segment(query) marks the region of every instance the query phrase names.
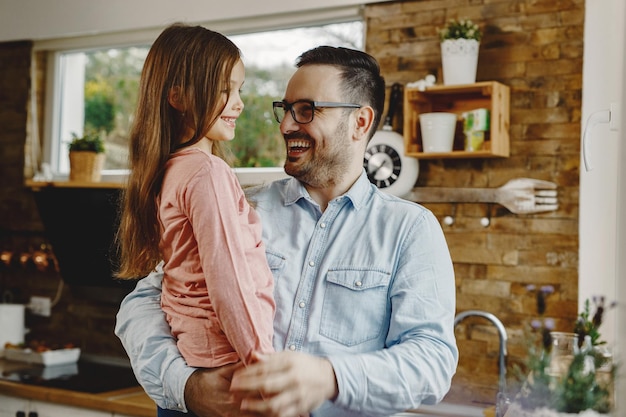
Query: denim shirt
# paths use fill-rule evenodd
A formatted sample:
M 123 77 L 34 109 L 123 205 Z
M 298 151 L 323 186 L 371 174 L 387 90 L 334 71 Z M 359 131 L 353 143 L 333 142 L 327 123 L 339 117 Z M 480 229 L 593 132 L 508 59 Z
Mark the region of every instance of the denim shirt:
M 275 280 L 276 307 L 274 345 L 276 350 L 295 350 L 326 357 L 333 365 L 339 389 L 338 397 L 332 402 L 328 401 L 313 412 L 313 416 L 387 415 L 440 401 L 447 392 L 457 364 L 458 352 L 454 336 L 455 288 L 453 267 L 441 227 L 433 214 L 418 204 L 385 194 L 370 184 L 364 172 L 347 193 L 331 201 L 323 212 L 296 179 L 280 180 L 256 190 L 250 195 L 262 220 L 267 259 Z M 150 396 L 163 408 L 184 410 L 184 384 L 193 369 L 186 367 L 178 353 L 161 315 L 157 313 L 159 274 L 154 274 L 139 283 L 137 289 L 124 300 L 119 311 L 116 331 L 128 353 L 139 381 Z

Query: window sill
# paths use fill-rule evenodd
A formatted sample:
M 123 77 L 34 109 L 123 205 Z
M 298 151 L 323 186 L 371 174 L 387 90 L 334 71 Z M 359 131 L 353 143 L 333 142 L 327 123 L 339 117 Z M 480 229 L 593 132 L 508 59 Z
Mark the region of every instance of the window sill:
M 34 191 L 38 191 L 43 188 L 92 188 L 123 188 L 125 183 L 119 182 L 104 181 L 98 182 L 91 182 L 77 181 L 61 180 L 43 181 L 25 180 L 25 186 L 32 189 Z
M 98 182 L 68 181 L 67 176 L 56 176 L 49 180 L 39 180 L 27 179 L 24 184 L 35 191 L 45 187 L 72 188 L 123 188 L 126 180 L 126 173 L 122 171 L 115 171 L 111 173 L 104 172 L 102 176 L 102 181 Z M 264 184 L 280 179 L 288 177 L 282 168 L 235 168 L 234 170 L 242 187 L 245 187 Z

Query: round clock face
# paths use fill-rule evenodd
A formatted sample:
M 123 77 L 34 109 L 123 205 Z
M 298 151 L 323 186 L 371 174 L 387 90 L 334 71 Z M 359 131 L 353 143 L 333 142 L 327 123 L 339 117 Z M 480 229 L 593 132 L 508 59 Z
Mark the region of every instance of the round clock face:
M 381 131 L 376 133 L 369 144 L 364 157 L 364 167 L 370 181 L 382 190 L 390 194 L 402 197 L 412 189 L 417 179 L 419 169 L 417 159 L 405 156 L 403 140 L 401 136 L 394 132 L 389 132 Z
M 385 188 L 391 186 L 399 177 L 402 167 L 400 156 L 395 149 L 385 144 L 377 144 L 367 149 L 365 155 L 364 164 L 369 180 L 379 188 Z

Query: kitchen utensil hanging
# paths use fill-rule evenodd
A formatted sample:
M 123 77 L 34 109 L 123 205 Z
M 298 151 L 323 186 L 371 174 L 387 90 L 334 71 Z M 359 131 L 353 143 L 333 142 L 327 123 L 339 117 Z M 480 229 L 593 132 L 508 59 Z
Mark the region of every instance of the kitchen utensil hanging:
M 404 198 L 421 203 L 496 203 L 503 206 L 513 213 L 518 214 L 530 214 L 558 210 L 558 196 L 557 185 L 552 182 L 528 178 L 518 178 L 509 181 L 499 188 L 464 188 L 442 187 L 416 187 Z

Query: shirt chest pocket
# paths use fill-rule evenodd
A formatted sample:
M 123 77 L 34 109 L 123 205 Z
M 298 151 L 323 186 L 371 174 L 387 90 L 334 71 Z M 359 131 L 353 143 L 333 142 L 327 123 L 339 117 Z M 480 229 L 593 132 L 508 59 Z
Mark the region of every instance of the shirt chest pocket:
M 391 277 L 390 273 L 378 270 L 333 269 L 328 271 L 326 279 L 321 321 L 320 334 L 346 346 L 351 346 L 366 342 L 380 337 L 387 331 L 390 306 L 388 299 L 388 288 Z
M 282 255 L 272 252 L 268 249 L 266 249 L 266 258 L 270 269 L 273 275 L 275 280 L 279 277 L 283 270 L 285 263 L 285 259 Z

